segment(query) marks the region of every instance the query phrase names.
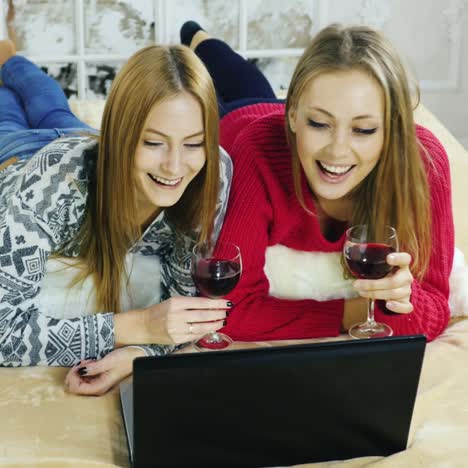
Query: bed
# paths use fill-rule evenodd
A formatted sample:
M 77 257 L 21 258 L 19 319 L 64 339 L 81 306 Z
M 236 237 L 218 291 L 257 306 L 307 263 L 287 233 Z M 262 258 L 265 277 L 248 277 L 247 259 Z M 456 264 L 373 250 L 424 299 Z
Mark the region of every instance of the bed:
M 0 466 L 19 467 L 29 466 L 42 467 L 128 467 L 128 452 L 120 412 L 118 393 L 116 389 L 101 397 L 80 397 L 65 393 L 63 383 L 67 368 L 33 368 L 0 369 Z M 453 313 L 454 317 L 446 331 L 427 347 L 409 438 L 408 450 L 386 458 L 375 457 L 325 463 L 301 465 L 307 467 L 335 466 L 352 467 L 365 466 L 388 467 L 467 467 L 468 451 L 468 374 L 466 370 L 468 358 L 468 279 L 463 254 L 468 259 L 468 215 L 464 204 L 468 196 L 468 153 L 428 110 L 421 106 L 416 112 L 417 120 L 432 130 L 441 139 L 450 157 L 453 180 L 453 203 L 456 226 L 456 244 L 459 249 L 457 284 L 451 285 L 458 291 Z M 97 125 L 102 107 L 102 102 L 74 102 L 74 110 L 92 125 Z M 275 346 L 274 342 L 260 343 L 236 343 L 235 347 Z

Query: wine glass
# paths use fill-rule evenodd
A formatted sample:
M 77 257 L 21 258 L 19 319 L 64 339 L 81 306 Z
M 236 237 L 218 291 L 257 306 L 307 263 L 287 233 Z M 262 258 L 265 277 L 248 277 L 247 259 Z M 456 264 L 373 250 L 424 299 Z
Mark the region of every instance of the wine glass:
M 346 237 L 343 249 L 344 257 L 351 274 L 355 277 L 361 279 L 379 279 L 384 277 L 389 273 L 393 271 L 394 267 L 386 262 L 387 255 L 398 251 L 398 239 L 396 231 L 393 227 L 386 226 L 380 235 L 376 235 L 368 224 L 353 226 L 346 231 Z M 368 313 L 366 322 L 357 324 L 351 327 L 349 331 L 349 335 L 354 338 L 372 338 L 392 336 L 393 330 L 387 324 L 376 322 L 374 318 L 374 307 L 375 301 L 372 299 L 368 299 Z
M 215 244 L 209 241 L 205 241 L 194 246 L 192 253 L 192 266 L 191 273 L 195 284 L 202 295 L 211 298 L 218 299 L 223 297 L 234 289 L 239 281 L 242 269 L 241 253 L 239 247 L 232 243 L 228 242 L 219 242 Z M 228 336 L 222 333 L 216 332 L 211 332 L 206 334 L 201 338 L 193 343 L 194 347 L 199 351 L 204 351 L 208 349 L 223 349 L 227 347 L 232 343 L 232 339 Z M 222 253 L 215 257 L 214 252 L 215 247 Z

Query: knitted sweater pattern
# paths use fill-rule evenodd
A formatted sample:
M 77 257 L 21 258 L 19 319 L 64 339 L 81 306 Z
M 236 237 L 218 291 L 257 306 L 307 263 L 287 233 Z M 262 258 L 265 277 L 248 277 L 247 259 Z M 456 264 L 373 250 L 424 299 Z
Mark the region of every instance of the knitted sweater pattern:
M 225 116 L 221 123 L 221 143 L 233 160 L 234 172 L 229 204 L 220 240 L 237 243 L 242 251 L 243 269 L 241 280 L 229 297 L 235 305 L 224 331 L 236 340 L 272 340 L 308 338 L 339 335 L 343 317 L 344 299 L 319 301 L 310 299 L 288 300 L 269 295 L 269 282 L 264 270 L 266 251 L 271 246 L 281 245 L 300 252 L 342 252 L 344 234 L 335 241 L 328 241 L 322 233 L 316 216 L 307 214 L 298 201 L 293 188 L 291 156 L 286 137 L 283 104 L 264 104 L 241 108 Z M 415 311 L 409 314 L 385 315 L 383 302 L 377 301 L 375 313 L 376 320 L 389 324 L 397 335 L 423 333 L 431 341 L 446 328 L 449 317 L 449 277 L 452 265 L 454 248 L 454 229 L 452 216 L 449 166 L 446 152 L 435 136 L 427 129 L 417 126 L 417 138 L 432 160 L 426 164 L 431 198 L 432 232 L 432 254 L 424 279 L 413 281 L 411 299 Z M 314 212 L 314 203 L 305 181 L 303 185 L 306 206 Z M 295 271 L 283 271 L 283 275 L 292 275 Z
M 96 154 L 96 141 L 87 137 L 73 136 L 59 139 L 44 147 L 29 160 L 23 160 L 10 166 L 0 174 L 0 365 L 9 366 L 32 365 L 69 366 L 85 358 L 100 358 L 114 349 L 114 323 L 112 310 L 90 315 L 59 319 L 48 316 L 48 311 L 38 309 L 35 299 L 40 290 L 47 260 L 50 255 L 66 247 L 78 232 L 84 220 L 87 211 L 88 185 L 91 169 L 89 158 L 91 153 Z M 196 289 L 190 276 L 191 250 L 196 240 L 196 232 L 181 235 L 166 219 L 163 211 L 146 230 L 130 251 L 135 254 L 160 257 L 163 299 L 173 295 L 196 295 Z M 221 150 L 220 155 L 221 184 L 215 222 L 215 238 L 219 233 L 225 212 L 232 174 L 232 165 L 228 156 Z M 174 346 L 156 345 L 142 346 L 149 355 L 158 355 L 172 351 Z M 75 258 L 79 253 L 68 248 L 64 255 Z

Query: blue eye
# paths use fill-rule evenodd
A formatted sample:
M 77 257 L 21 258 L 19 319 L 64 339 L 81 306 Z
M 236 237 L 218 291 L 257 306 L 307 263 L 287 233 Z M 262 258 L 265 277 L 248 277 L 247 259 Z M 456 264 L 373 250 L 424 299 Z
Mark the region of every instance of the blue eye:
M 329 126 L 326 124 L 315 121 L 311 119 L 308 119 L 308 125 L 312 127 L 320 129 L 326 128 Z
M 356 133 L 367 135 L 370 135 L 375 133 L 377 129 L 378 128 L 368 129 L 355 128 L 352 130 Z

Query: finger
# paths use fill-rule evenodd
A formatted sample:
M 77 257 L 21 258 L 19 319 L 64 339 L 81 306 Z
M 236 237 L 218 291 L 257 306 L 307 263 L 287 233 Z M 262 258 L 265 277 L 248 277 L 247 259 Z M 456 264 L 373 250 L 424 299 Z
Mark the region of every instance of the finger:
M 178 297 L 170 299 L 181 309 L 194 310 L 218 309 L 223 310 L 229 309 L 233 306 L 232 302 L 226 299 L 214 299 L 199 297 Z
M 73 367 L 79 367 L 88 363 L 89 362 L 91 362 L 95 359 L 84 359 L 80 361 L 78 361 L 75 365 L 74 363 Z
M 65 380 L 65 388 L 67 392 L 72 393 L 78 394 L 80 388 L 83 383 L 89 383 L 91 378 L 91 380 L 96 379 L 96 377 L 92 377 L 82 376 L 77 373 L 72 373 L 74 374 L 69 374 Z
M 378 300 L 382 300 L 389 301 L 387 300 L 405 301 L 409 301 L 411 294 L 411 286 L 404 286 L 404 287 L 393 289 L 384 290 L 368 291 L 360 291 L 359 293 L 361 297 Z
M 185 311 L 179 314 L 173 315 L 168 320 L 175 320 L 179 323 L 186 322 L 184 323 L 201 322 L 219 321 L 225 319 L 227 315 L 226 310 L 191 310 L 189 311 Z
M 111 358 L 107 360 L 105 356 L 104 358 L 97 360 L 93 360 L 84 364 L 79 367 L 77 371 L 80 376 L 94 376 L 105 372 L 112 368 Z
M 83 366 L 86 366 L 88 363 L 94 361 L 91 359 L 86 359 L 81 361 L 80 361 L 72 367 L 70 369 L 65 378 L 65 379 L 64 383 L 67 388 L 70 383 L 70 379 L 75 378 L 79 378 L 80 376 L 78 372 L 78 369 Z
M 366 291 L 373 291 L 395 289 L 406 286 L 407 285 L 411 285 L 414 279 L 408 267 L 400 268 L 394 275 L 390 276 L 380 279 L 374 280 L 356 280 L 352 285 L 357 289 L 359 293 Z
M 69 376 L 68 374 L 65 384 L 65 390 L 69 393 L 78 394 L 81 384 L 84 382 L 83 377 L 77 374 L 70 374 Z
M 406 314 L 411 313 L 413 310 L 413 305 L 408 301 L 399 301 L 394 300 L 390 301 L 386 301 L 386 307 L 390 310 L 397 313 Z
M 93 396 L 98 396 L 102 395 L 108 391 L 112 387 L 113 383 L 108 375 L 101 374 L 100 376 L 89 379 L 91 378 L 82 379 L 78 382 L 74 382 L 74 385 L 71 385 L 69 389 L 70 393 Z
M 389 254 L 386 259 L 387 263 L 391 265 L 402 267 L 408 266 L 411 264 L 412 258 L 410 254 L 405 252 L 397 252 L 395 253 Z
M 213 322 L 205 323 L 207 322 L 187 324 L 186 331 L 175 330 L 171 334 L 170 330 L 169 333 L 173 340 L 177 344 L 195 340 L 208 333 L 213 332 L 218 330 L 224 326 L 224 322 L 217 322 Z
M 207 322 L 193 323 L 192 326 L 191 332 L 195 335 L 201 335 L 212 332 L 218 330 L 224 326 L 224 321 L 221 322 L 219 321 L 215 322 Z

